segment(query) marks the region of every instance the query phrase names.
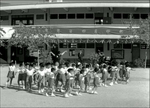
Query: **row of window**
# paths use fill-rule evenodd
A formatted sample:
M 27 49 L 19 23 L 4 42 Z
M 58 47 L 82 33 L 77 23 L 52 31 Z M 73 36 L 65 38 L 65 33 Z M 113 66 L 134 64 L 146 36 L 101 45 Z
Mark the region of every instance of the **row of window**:
M 86 19 L 84 18 L 89 19 L 93 19 L 94 18 L 94 14 L 92 13 L 85 13 L 87 14 L 82 13 L 79 13 L 75 14 L 52 14 L 50 15 L 50 19 Z
M 62 48 L 95 48 L 95 46 L 98 47 L 103 47 L 104 44 L 100 43 L 95 43 L 97 44 L 93 43 L 59 43 L 59 47 Z M 121 48 L 122 50 L 122 48 L 127 49 L 131 49 L 131 44 L 114 44 L 114 48 L 119 48 L 117 49 Z M 108 45 L 108 50 L 110 45 L 110 44 L 106 44 Z
M 148 18 L 148 14 L 130 14 L 130 13 L 123 13 L 122 15 L 121 13 L 114 13 L 113 16 L 114 19 L 130 19 L 130 17 L 134 19 L 140 19 L 141 18 L 141 19 L 145 19 Z M 131 16 L 132 16 L 132 17 Z
M 86 19 L 84 18 L 88 19 L 92 19 L 94 18 L 94 14 L 92 13 L 85 13 L 87 14 L 82 13 L 79 13 L 75 14 L 52 14 L 50 15 L 50 19 Z M 120 13 L 114 13 L 113 16 L 114 19 L 130 19 L 131 14 L 129 13 L 122 13 L 124 14 Z M 132 18 L 135 19 L 144 19 L 148 18 L 148 14 L 132 14 Z M 13 15 L 12 18 L 25 18 L 34 17 L 34 15 Z M 103 16 L 103 13 L 95 13 L 95 19 L 99 18 L 103 18 L 104 14 Z M 37 14 L 36 17 L 36 19 L 44 19 L 44 14 Z M 9 20 L 9 16 L 0 16 L 0 20 Z M 107 17 L 109 17 L 109 13 L 107 13 Z

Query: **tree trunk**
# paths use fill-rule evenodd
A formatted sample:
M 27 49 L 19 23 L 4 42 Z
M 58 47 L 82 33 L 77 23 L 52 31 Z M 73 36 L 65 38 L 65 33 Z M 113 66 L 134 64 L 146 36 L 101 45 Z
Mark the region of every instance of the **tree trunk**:
M 147 61 L 147 50 L 149 49 L 146 49 L 145 54 L 145 67 L 146 69 Z

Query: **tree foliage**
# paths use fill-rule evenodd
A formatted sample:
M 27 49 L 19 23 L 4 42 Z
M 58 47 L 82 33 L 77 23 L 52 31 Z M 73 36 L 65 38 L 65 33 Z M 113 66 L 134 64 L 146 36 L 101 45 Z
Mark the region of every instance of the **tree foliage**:
M 146 67 L 147 62 L 148 54 L 149 49 L 148 49 L 150 46 L 150 14 L 147 19 L 141 19 L 140 18 L 139 23 L 135 23 L 133 19 L 132 20 L 130 16 L 130 22 L 129 23 L 130 25 L 128 29 L 131 31 L 131 36 L 132 34 L 133 38 L 131 38 L 133 42 L 136 41 L 145 43 L 147 46 L 146 50 L 147 49 L 146 51 L 145 49 L 145 61 L 144 59 L 145 63 L 145 69 Z M 129 36 L 122 36 L 123 38 L 127 38 Z M 135 25 L 139 28 L 134 28 L 135 26 Z
M 17 27 L 13 27 L 14 31 L 14 33 L 12 37 L 8 41 L 10 46 L 25 47 L 23 46 L 28 47 L 28 48 L 31 52 L 35 52 L 39 50 L 40 50 L 41 54 L 40 53 L 40 58 L 44 60 L 44 59 L 46 60 L 49 56 L 49 50 L 50 50 L 49 48 L 48 51 L 44 50 L 43 46 L 44 47 L 46 45 L 50 48 L 50 42 L 54 39 L 50 38 L 56 36 L 54 35 L 52 30 L 53 30 L 52 28 L 45 26 L 19 26 Z
M 0 30 L 0 39 L 3 35 L 4 37 L 5 32 L 6 33 L 1 27 Z
M 131 37 L 132 41 L 137 41 L 137 40 L 141 42 L 143 42 L 149 46 L 150 44 L 150 16 L 146 19 L 141 19 L 140 18 L 139 23 L 135 23 L 133 19 L 130 19 L 128 30 L 129 29 L 131 33 L 132 37 L 133 35 L 132 39 Z M 122 38 L 126 38 L 129 36 L 122 36 Z M 134 28 L 137 27 L 139 28 Z

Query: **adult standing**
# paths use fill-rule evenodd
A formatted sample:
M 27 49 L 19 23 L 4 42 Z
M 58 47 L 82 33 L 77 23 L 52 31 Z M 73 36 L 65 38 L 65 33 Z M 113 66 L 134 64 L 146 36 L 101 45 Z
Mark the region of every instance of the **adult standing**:
M 53 52 L 49 52 L 53 55 L 53 61 L 54 63 L 58 62 L 60 64 L 62 59 L 62 55 L 64 55 L 67 51 L 62 52 L 62 54 L 59 50 L 58 53 L 54 54 Z
M 81 49 L 78 54 L 78 58 L 80 63 L 83 63 L 83 53 Z

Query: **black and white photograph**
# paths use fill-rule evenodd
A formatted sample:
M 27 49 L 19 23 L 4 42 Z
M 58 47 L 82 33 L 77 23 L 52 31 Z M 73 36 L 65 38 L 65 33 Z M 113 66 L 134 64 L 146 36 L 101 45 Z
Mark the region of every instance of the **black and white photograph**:
M 149 108 L 150 106 L 149 96 L 150 66 L 150 0 L 0 0 L 0 107 L 5 108 L 10 107 L 15 108 L 28 108 L 37 107 L 41 108 L 60 107 L 68 108 L 71 107 L 80 107 L 119 108 Z

